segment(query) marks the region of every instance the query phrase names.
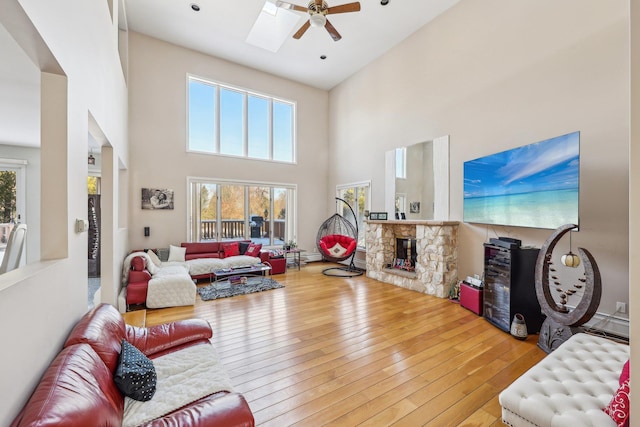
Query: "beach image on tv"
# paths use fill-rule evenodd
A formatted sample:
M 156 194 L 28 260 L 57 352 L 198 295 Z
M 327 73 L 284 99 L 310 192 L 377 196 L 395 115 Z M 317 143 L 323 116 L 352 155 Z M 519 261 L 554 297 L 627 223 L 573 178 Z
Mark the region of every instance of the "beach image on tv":
M 579 131 L 561 136 L 469 161 L 464 163 L 464 195 L 463 218 L 465 222 L 553 229 L 568 223 L 579 224 Z

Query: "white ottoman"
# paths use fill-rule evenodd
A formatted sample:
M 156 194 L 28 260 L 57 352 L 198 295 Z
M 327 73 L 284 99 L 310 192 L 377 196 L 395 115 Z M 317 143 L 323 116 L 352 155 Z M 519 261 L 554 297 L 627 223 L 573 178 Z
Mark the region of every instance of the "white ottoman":
M 602 410 L 608 405 L 619 386 L 619 378 L 624 364 L 629 358 L 629 346 L 601 337 L 580 333 L 573 336 L 515 381 L 499 395 L 503 422 L 511 426 L 565 427 L 570 426 L 591 427 L 616 427 L 615 422 Z
M 148 285 L 146 303 L 147 308 L 155 308 L 194 305 L 196 297 L 197 289 L 196 285 L 189 275 L 168 275 L 153 278 L 149 281 Z

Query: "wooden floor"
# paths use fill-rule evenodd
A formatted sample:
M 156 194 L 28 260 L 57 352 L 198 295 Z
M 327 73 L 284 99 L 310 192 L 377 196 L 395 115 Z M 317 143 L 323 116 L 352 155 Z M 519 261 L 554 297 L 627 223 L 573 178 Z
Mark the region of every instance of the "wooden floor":
M 150 310 L 146 312 L 146 326 L 174 320 L 195 317 L 207 319 L 214 329 L 213 342 L 237 390 L 245 396 L 259 426 L 391 426 L 502 426 L 497 396 L 502 389 L 546 355 L 536 346 L 537 336 L 531 336 L 525 341 L 519 341 L 467 310 L 452 302 L 382 283 L 362 276 L 349 279 L 326 277 L 321 272 L 328 264 L 312 263 L 297 271 L 290 270 L 284 275 L 274 276 L 285 288 L 231 298 L 205 302 L 198 300 L 195 306 Z

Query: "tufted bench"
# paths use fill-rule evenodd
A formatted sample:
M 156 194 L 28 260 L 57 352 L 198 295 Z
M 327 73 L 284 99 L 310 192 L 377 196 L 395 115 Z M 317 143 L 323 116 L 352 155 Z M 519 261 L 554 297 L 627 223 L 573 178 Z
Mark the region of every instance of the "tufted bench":
M 573 336 L 541 361 L 516 380 L 499 395 L 503 422 L 511 426 L 564 427 L 568 426 L 595 427 L 616 427 L 616 423 L 602 410 L 608 405 L 619 386 L 619 378 L 624 364 L 629 358 L 629 346 L 601 337 L 580 333 Z

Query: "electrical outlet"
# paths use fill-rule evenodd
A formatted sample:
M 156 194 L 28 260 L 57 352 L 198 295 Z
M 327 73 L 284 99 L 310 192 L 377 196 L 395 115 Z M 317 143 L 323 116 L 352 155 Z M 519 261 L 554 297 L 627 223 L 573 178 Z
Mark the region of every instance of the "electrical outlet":
M 622 302 L 616 302 L 616 312 L 622 313 L 626 313 L 626 303 Z

